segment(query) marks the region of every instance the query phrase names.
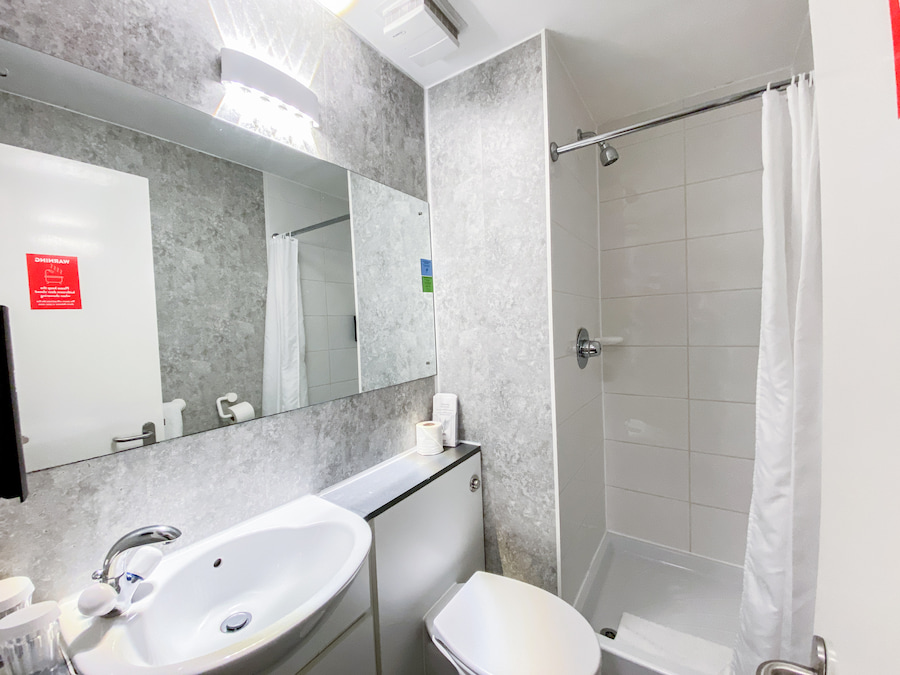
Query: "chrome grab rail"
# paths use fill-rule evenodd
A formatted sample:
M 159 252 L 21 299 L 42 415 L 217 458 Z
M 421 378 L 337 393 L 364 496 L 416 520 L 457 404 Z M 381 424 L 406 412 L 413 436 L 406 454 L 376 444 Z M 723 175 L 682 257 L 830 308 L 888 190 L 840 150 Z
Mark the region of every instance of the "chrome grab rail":
M 814 636 L 811 653 L 811 666 L 808 667 L 793 663 L 775 660 L 765 662 L 758 667 L 756 675 L 827 675 L 827 653 L 824 639 L 819 636 Z
M 112 439 L 114 443 L 123 443 L 139 441 L 143 441 L 143 445 L 150 445 L 156 443 L 156 435 L 155 424 L 152 422 L 148 422 L 143 425 L 141 433 L 129 436 L 117 436 Z
M 817 675 L 816 671 L 800 665 L 787 662 L 775 661 L 769 661 L 762 664 L 757 671 L 757 675 Z

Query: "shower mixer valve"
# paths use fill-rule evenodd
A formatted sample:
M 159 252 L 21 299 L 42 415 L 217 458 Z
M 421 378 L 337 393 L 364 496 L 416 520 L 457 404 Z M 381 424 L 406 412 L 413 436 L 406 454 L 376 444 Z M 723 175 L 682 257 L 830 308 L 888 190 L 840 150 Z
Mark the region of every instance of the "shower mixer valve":
M 601 342 L 598 340 L 591 340 L 588 331 L 584 328 L 580 328 L 577 334 L 575 346 L 576 354 L 579 368 L 584 369 L 588 363 L 588 359 L 592 357 L 599 356 L 601 352 Z

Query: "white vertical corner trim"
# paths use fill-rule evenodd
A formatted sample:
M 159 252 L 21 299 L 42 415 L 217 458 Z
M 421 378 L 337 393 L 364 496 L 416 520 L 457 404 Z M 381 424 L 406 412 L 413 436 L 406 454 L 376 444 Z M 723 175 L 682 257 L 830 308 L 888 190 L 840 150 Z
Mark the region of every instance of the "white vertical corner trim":
M 430 127 L 430 89 L 424 89 L 424 118 L 426 185 L 426 199 L 429 209 L 429 220 L 433 273 L 437 262 L 438 270 L 440 261 L 435 258 L 435 215 L 432 207 L 433 199 L 432 145 Z M 435 292 L 434 305 L 434 323 L 436 363 L 435 392 L 441 392 L 441 366 L 442 362 L 441 355 L 440 326 L 437 317 L 438 308 L 437 295 L 440 291 L 440 279 L 438 279 L 438 288 Z
M 557 595 L 562 597 L 562 568 L 560 495 L 561 489 L 559 478 L 558 437 L 558 422 L 556 400 L 556 387 L 554 350 L 553 317 L 552 239 L 552 220 L 550 168 L 546 152 L 542 154 L 544 165 L 544 179 L 546 219 L 547 293 L 548 344 L 549 350 L 548 356 L 549 362 L 551 417 L 551 435 L 554 477 L 554 486 L 556 541 Z M 540 32 L 541 40 L 543 113 L 544 149 L 549 148 L 549 72 L 548 37 L 546 29 Z

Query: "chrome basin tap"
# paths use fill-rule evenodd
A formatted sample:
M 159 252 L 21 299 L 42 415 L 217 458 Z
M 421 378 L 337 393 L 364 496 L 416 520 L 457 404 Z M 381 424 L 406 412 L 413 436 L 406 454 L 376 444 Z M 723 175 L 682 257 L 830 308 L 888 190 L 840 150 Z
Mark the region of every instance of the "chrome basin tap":
M 181 536 L 181 531 L 173 526 L 163 525 L 156 525 L 139 528 L 128 533 L 116 541 L 109 550 L 104 559 L 102 568 L 92 573 L 92 579 L 108 585 L 116 592 L 116 604 L 113 612 L 122 612 L 131 604 L 131 600 L 137 587 L 146 575 L 133 574 L 127 570 L 116 570 L 116 562 L 121 554 L 133 548 L 156 543 L 167 544 Z

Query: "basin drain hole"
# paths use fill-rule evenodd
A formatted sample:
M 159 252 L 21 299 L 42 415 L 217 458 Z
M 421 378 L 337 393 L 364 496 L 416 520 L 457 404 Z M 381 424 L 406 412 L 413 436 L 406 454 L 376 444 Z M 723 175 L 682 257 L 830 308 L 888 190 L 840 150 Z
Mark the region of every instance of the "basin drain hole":
M 238 612 L 231 615 L 222 622 L 220 628 L 223 633 L 233 633 L 239 631 L 247 626 L 252 619 L 252 615 L 248 612 Z
M 600 632 L 601 635 L 610 639 L 615 639 L 617 634 L 616 630 L 609 628 L 603 628 Z

